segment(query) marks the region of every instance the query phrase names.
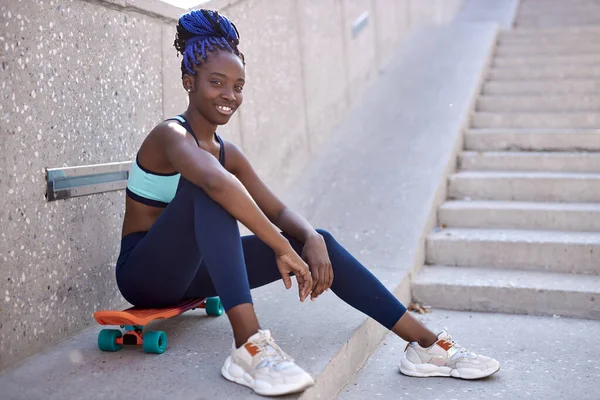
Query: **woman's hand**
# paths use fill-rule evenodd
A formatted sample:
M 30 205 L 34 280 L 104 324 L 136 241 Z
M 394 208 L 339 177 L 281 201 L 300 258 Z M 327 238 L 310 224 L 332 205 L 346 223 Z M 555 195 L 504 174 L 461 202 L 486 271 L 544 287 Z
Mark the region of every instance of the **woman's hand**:
M 312 278 L 307 265 L 289 245 L 289 250 L 280 253 L 276 253 L 276 263 L 284 282 L 286 289 L 290 289 L 292 286 L 292 282 L 289 274 L 292 273 L 296 276 L 299 288 L 299 293 L 300 301 L 303 302 L 307 297 L 313 287 Z
M 314 300 L 326 290 L 330 288 L 333 282 L 333 272 L 331 263 L 324 238 L 319 234 L 309 237 L 306 241 L 302 253 L 302 258 L 308 265 L 313 279 L 311 296 L 311 300 Z

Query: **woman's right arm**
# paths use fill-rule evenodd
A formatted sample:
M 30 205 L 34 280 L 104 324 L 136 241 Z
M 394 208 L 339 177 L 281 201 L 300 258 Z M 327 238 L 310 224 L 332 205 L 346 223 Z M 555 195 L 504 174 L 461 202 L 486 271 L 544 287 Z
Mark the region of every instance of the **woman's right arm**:
M 287 239 L 282 236 L 276 228 L 268 219 L 239 180 L 227 171 L 214 156 L 199 147 L 192 141 L 186 138 L 185 132 L 176 132 L 170 127 L 158 127 L 167 130 L 158 136 L 163 139 L 162 143 L 167 159 L 176 170 L 185 178 L 202 189 L 236 219 L 241 222 L 273 250 L 276 256 L 277 265 L 282 275 L 286 288 L 291 288 L 291 280 L 289 274 L 293 272 L 296 276 L 299 286 L 300 301 L 304 301 L 310 293 L 312 286 L 312 279 L 307 265 L 293 249 Z
M 195 143 L 180 132 L 174 133 L 172 128 L 165 128 L 171 131 L 160 135 L 164 139 L 163 143 L 166 156 L 171 165 L 185 178 L 202 189 L 214 200 L 226 209 L 231 215 L 242 223 L 278 254 L 288 251 L 291 247 L 289 243 L 270 222 L 260 209 L 242 184 L 220 164 L 216 158 L 206 151 L 198 147 Z

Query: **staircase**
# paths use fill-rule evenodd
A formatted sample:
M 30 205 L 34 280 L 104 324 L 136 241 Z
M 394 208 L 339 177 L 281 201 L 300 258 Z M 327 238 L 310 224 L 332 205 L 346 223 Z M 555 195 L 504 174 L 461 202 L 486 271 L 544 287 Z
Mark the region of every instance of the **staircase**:
M 477 102 L 470 128 L 465 133 L 465 146 L 457 161 L 457 171 L 449 177 L 448 198 L 438 211 L 439 228 L 428 236 L 426 243 L 426 265 L 413 280 L 413 299 L 424 304 L 447 309 L 567 316 L 600 319 L 600 0 L 522 0 L 515 24 L 517 28 L 500 34 L 492 66 Z

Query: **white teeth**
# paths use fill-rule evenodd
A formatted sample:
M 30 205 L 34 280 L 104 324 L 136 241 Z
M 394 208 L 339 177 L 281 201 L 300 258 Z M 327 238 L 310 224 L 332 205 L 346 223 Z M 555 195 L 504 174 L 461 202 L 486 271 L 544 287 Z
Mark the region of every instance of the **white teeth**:
M 221 109 L 221 110 L 229 112 L 230 110 L 231 112 L 231 107 L 225 106 L 217 106 L 217 108 Z

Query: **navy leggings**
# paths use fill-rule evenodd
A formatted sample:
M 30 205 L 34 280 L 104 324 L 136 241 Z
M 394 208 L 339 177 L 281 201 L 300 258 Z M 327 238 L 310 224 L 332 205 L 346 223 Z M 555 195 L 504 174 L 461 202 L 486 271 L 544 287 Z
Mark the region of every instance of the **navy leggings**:
M 162 213 L 149 231 L 132 233 L 123 237 L 116 269 L 117 284 L 124 298 L 137 307 L 162 307 L 174 305 L 186 298 L 220 296 L 226 311 L 237 305 L 252 302 L 250 290 L 281 279 L 273 251 L 254 235 L 241 237 L 236 220 L 219 204 L 213 200 L 201 189 L 182 177 L 175 197 Z M 373 318 L 390 330 L 407 310 L 376 278 L 326 231 L 318 230 L 325 240 L 334 273 L 334 278 L 331 290 L 345 302 Z M 301 254 L 303 243 L 285 234 L 295 251 Z

